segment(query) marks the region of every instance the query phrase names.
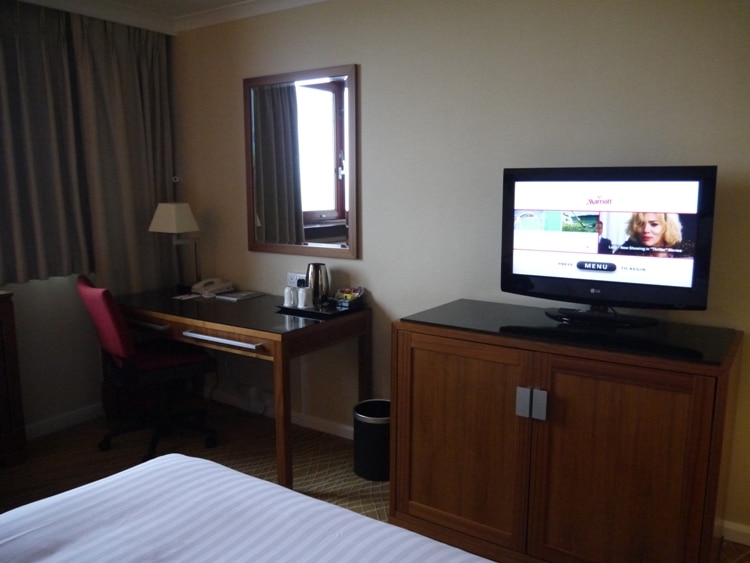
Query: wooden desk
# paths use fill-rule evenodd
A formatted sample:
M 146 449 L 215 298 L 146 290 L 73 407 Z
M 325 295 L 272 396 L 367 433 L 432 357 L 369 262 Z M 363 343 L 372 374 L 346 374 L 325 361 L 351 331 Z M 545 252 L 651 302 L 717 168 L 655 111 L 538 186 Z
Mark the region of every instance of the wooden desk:
M 281 297 L 267 295 L 237 302 L 200 298 L 188 300 L 174 300 L 169 292 L 151 292 L 118 297 L 127 318 L 145 328 L 157 331 L 167 337 L 217 350 L 273 362 L 278 484 L 293 488 L 292 453 L 290 437 L 291 413 L 290 386 L 290 360 L 353 338 L 358 338 L 358 370 L 359 400 L 367 399 L 371 396 L 372 322 L 372 310 L 364 309 L 321 321 L 280 314 L 277 309 L 282 303 Z

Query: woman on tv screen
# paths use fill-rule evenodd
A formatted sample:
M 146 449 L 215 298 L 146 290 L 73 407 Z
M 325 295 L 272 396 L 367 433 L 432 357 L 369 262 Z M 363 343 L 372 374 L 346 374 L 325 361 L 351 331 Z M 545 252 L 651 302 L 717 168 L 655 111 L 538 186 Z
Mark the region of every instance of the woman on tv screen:
M 628 223 L 626 231 L 629 238 L 614 253 L 620 255 L 632 255 L 662 257 L 693 257 L 692 244 L 688 241 L 683 241 L 682 234 L 682 225 L 678 214 L 670 213 L 655 213 L 635 212 Z

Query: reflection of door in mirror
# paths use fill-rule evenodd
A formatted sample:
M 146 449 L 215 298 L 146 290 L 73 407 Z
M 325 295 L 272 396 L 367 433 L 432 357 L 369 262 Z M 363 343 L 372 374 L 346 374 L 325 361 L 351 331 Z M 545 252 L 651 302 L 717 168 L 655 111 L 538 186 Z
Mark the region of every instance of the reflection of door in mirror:
M 351 114 L 356 107 L 356 65 L 249 79 L 245 82 L 249 249 L 254 250 L 349 258 L 358 257 L 357 217 L 356 114 Z

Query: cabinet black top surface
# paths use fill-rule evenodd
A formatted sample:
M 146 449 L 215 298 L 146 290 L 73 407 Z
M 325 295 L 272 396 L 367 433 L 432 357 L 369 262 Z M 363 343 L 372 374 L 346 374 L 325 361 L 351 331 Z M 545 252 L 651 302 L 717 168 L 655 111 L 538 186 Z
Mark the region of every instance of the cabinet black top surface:
M 719 365 L 725 357 L 737 332 L 733 329 L 667 322 L 644 328 L 619 328 L 583 327 L 561 324 L 547 317 L 544 309 L 475 300 L 461 299 L 405 317 L 403 321 L 429 324 L 452 328 L 504 335 L 532 340 L 648 356 L 652 356 Z

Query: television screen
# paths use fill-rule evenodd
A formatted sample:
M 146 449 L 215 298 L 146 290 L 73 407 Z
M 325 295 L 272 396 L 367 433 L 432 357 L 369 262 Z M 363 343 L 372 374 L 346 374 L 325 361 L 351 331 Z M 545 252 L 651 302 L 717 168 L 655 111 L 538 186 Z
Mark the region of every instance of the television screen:
M 683 166 L 679 167 L 627 167 L 506 169 L 504 175 L 502 230 L 501 289 L 506 292 L 594 306 L 595 311 L 604 312 L 613 307 L 706 309 L 716 178 L 716 166 Z

